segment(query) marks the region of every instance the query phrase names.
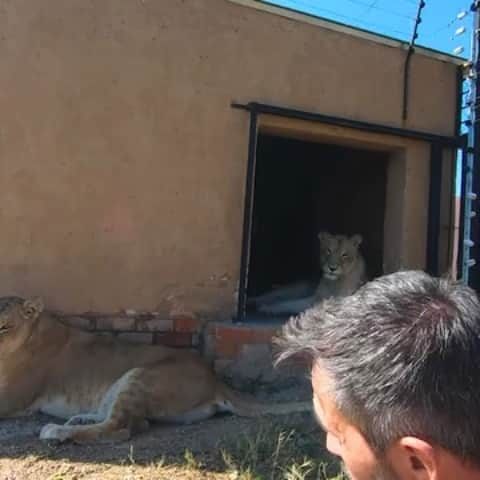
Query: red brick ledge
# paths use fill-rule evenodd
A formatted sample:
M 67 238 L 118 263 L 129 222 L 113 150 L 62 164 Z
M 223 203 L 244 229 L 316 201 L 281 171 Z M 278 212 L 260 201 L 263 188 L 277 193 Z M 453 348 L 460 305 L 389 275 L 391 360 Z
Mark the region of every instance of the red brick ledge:
M 242 356 L 253 346 L 258 349 L 263 346 L 270 348 L 272 338 L 278 331 L 281 325 L 221 322 L 213 322 L 207 323 L 192 316 L 179 315 L 168 318 L 155 314 L 140 313 L 136 314 L 89 314 L 82 315 L 61 315 L 61 320 L 70 325 L 85 330 L 115 336 L 129 342 L 177 347 L 195 348 L 199 349 L 208 357 L 215 359 L 232 359 Z
M 219 358 L 234 358 L 241 354 L 247 345 L 270 345 L 272 339 L 279 331 L 280 325 L 263 325 L 258 323 L 252 324 L 243 324 L 221 323 L 208 323 L 205 334 L 205 342 L 207 355 Z
M 90 313 L 82 315 L 59 315 L 62 321 L 69 325 L 83 330 L 116 336 L 130 342 L 148 344 L 156 344 L 177 347 L 190 347 L 199 345 L 199 334 L 203 326 L 199 320 L 193 317 L 183 316 L 176 316 L 166 319 L 158 315 L 142 313 L 130 315 L 124 314 L 95 314 Z

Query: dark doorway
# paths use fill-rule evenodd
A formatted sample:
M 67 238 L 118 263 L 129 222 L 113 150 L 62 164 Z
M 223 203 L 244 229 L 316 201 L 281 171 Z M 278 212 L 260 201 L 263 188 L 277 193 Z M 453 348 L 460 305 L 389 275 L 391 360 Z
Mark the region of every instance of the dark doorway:
M 299 280 L 320 278 L 317 233 L 324 230 L 334 233 L 351 235 L 359 232 L 364 238 L 361 249 L 366 259 L 370 278 L 382 274 L 386 179 L 388 154 L 382 152 L 349 148 L 342 146 L 305 141 L 259 133 L 257 143 L 252 232 L 247 297 L 255 296 L 276 286 Z

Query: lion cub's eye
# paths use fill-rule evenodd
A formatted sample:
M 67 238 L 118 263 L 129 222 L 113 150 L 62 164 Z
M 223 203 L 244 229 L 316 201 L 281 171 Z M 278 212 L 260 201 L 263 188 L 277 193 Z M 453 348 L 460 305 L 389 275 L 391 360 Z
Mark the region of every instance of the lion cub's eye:
M 348 254 L 346 253 L 342 253 L 342 258 L 344 258 L 344 259 L 348 257 Z
M 326 251 L 327 255 L 331 255 L 332 252 L 330 248 L 326 248 L 328 249 Z

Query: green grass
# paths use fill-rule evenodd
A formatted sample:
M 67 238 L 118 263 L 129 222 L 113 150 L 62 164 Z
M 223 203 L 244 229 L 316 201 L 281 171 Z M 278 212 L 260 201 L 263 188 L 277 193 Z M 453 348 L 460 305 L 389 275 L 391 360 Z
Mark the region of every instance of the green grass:
M 244 480 L 342 480 L 347 478 L 340 471 L 338 463 L 328 456 L 321 446 L 318 429 L 307 432 L 295 429 L 285 430 L 281 425 L 273 423 L 262 425 L 255 436 L 242 436 L 233 447 L 221 451 L 222 458 L 225 468 L 231 475 L 231 479 Z

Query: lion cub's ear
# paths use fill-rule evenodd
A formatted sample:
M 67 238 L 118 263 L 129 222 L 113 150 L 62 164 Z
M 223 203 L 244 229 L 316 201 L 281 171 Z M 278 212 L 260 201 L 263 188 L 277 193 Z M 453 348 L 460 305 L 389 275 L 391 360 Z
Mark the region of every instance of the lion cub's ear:
M 322 231 L 318 233 L 318 239 L 319 239 L 321 243 L 323 243 L 333 236 L 329 232 L 323 231 Z
M 360 234 L 356 234 L 351 237 L 352 244 L 356 247 L 357 247 L 362 243 L 363 239 L 361 235 Z
M 44 304 L 42 299 L 38 297 L 34 298 L 25 300 L 22 306 L 21 311 L 22 316 L 27 320 L 35 318 L 43 312 L 44 308 Z

